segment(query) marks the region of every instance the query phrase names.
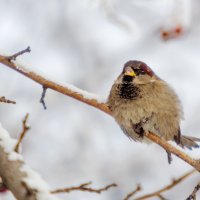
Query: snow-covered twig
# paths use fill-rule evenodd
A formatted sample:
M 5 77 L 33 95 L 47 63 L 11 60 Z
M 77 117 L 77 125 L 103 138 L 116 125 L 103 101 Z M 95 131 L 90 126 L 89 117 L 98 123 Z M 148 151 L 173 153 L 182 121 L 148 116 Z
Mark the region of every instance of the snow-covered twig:
M 48 89 L 49 88 L 63 94 L 74 98 L 85 103 L 97 108 L 107 113 L 111 114 L 111 113 L 107 105 L 101 101 L 103 100 L 98 97 L 98 96 L 82 90 L 70 84 L 64 84 L 56 82 L 38 74 L 34 72 L 28 70 L 19 64 L 18 64 L 15 62 L 8 60 L 9 57 L 3 56 L 0 55 L 0 63 L 1 63 L 18 72 L 40 84 L 44 88 Z
M 23 159 L 22 155 L 19 154 L 14 150 L 17 142 L 16 140 L 11 138 L 6 130 L 0 125 L 0 175 L 5 185 L 13 194 L 18 200 L 57 200 L 59 199 L 48 192 L 50 191 L 47 185 L 37 173 L 37 172 L 33 171 L 30 167 L 26 165 Z
M 0 102 L 5 103 L 17 104 L 16 103 L 16 102 L 5 98 L 3 95 L 1 98 L 0 96 Z
M 49 88 L 63 94 L 74 98 L 78 100 L 94 107 L 112 116 L 112 114 L 107 104 L 103 102 L 95 95 L 87 92 L 75 87 L 75 86 L 68 84 L 61 84 L 38 74 L 34 72 L 30 71 L 26 69 L 20 65 L 8 60 L 6 56 L 1 56 L 0 54 L 0 63 L 1 63 L 31 79 L 43 86 L 41 87 Z M 155 134 L 153 133 L 152 133 L 145 134 L 146 137 L 166 150 L 166 151 L 171 153 L 175 155 L 183 160 L 189 164 L 197 170 L 200 171 L 200 160 L 197 160 L 193 159 L 189 156 L 177 148 L 176 148 L 166 141 Z

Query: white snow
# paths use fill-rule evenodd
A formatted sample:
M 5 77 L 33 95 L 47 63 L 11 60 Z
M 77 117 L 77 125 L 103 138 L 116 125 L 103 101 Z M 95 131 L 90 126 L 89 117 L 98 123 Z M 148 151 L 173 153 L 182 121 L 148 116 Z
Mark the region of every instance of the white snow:
M 95 94 L 89 92 L 85 90 L 78 88 L 75 86 L 71 84 L 65 83 L 56 82 L 59 84 L 65 87 L 66 87 L 72 91 L 76 93 L 80 94 L 85 98 L 83 99 L 95 100 L 99 103 L 105 103 L 106 99 L 102 97 Z
M 21 171 L 26 173 L 27 177 L 23 179 L 26 184 L 31 188 L 36 190 L 37 191 L 39 192 L 37 194 L 38 200 L 58 200 L 58 198 L 57 197 L 49 193 L 50 190 L 48 186 L 42 179 L 38 173 L 33 170 L 28 166 L 27 165 L 23 165 L 21 168 Z
M 27 177 L 26 176 L 23 180 L 29 187 L 38 191 L 38 200 L 58 200 L 58 198 L 48 192 L 50 191 L 47 185 L 42 179 L 39 174 L 26 165 L 22 162 L 22 166 L 20 170 L 26 173 Z M 8 155 L 8 159 L 11 161 L 16 161 L 18 160 L 23 161 L 23 159 L 22 155 L 19 154 L 14 151 L 15 146 L 17 142 L 16 140 L 11 138 L 8 133 L 2 126 L 0 123 L 0 145 L 5 151 Z
M 25 73 L 30 72 L 28 69 L 29 68 L 24 68 L 23 64 L 18 62 L 19 61 L 14 60 L 12 61 L 15 65 L 17 70 L 19 70 Z
M 71 85 L 73 84 L 66 83 L 59 81 L 54 77 L 41 72 L 41 70 L 37 70 L 31 71 L 27 68 L 30 68 L 30 65 L 29 67 L 25 67 L 24 63 L 23 65 L 17 62 L 18 61 L 13 61 L 13 62 L 17 68 L 18 69 L 23 72 L 28 73 L 34 73 L 40 75 L 45 79 L 49 81 L 51 81 L 60 86 L 65 87 L 72 91 L 81 95 L 85 98 L 83 99 L 95 100 L 99 103 L 103 103 L 107 100 L 106 99 L 97 95 L 84 90 L 76 87 L 77 86 Z
M 167 29 L 174 28 L 178 25 L 179 26 L 183 27 L 184 30 L 189 28 L 191 24 L 191 20 L 192 16 L 191 11 L 191 1 L 189 0 L 174 0 L 172 4 L 171 13 L 166 19 L 164 23 L 163 28 Z
M 115 0 L 109 0 L 115 20 L 124 18 L 119 22 L 130 21 L 134 30 L 129 32 L 126 28 L 106 15 L 101 6 L 93 6 L 95 1 L 102 5 L 102 0 L 64 1 L 53 0 L 49 1 L 45 8 L 42 1 L 19 1 L 1 1 L 0 5 L 1 9 L 0 16 L 1 27 L 0 36 L 0 52 L 4 55 L 10 55 L 30 45 L 32 50 L 30 54 L 26 54 L 17 58 L 17 62 L 30 71 L 34 71 L 64 86 L 71 87 L 67 83 L 71 83 L 83 89 L 105 97 L 107 96 L 114 81 L 121 71 L 124 63 L 129 60 L 141 60 L 147 63 L 161 78 L 165 80 L 175 89 L 181 100 L 184 109 L 185 119 L 181 124 L 182 133 L 189 136 L 200 137 L 200 94 L 199 90 L 200 80 L 200 61 L 199 57 L 200 47 L 200 0 L 129 0 L 125 1 Z M 192 168 L 174 155 L 172 164 L 168 165 L 166 152 L 156 144 L 147 146 L 127 139 L 113 119 L 104 114 L 100 114 L 88 106 L 66 97 L 51 90 L 47 91 L 46 99 L 47 108 L 45 112 L 39 102 L 41 94 L 41 86 L 16 72 L 1 65 L 0 70 L 0 87 L 1 95 L 16 100 L 17 104 L 13 106 L 0 104 L 0 121 L 14 133 L 18 132 L 19 125 L 26 112 L 30 112 L 31 126 L 30 135 L 23 142 L 23 152 L 28 163 L 38 169 L 47 182 L 54 188 L 77 184 L 91 179 L 96 184 L 105 185 L 109 182 L 117 182 L 120 186 L 99 196 L 80 192 L 71 193 L 66 199 L 72 200 L 76 199 L 99 200 L 122 199 L 137 183 L 141 183 L 144 193 L 155 191 L 162 185 L 166 185 L 173 178 L 179 177 Z M 185 199 L 192 190 L 198 175 L 194 175 L 177 187 L 163 195 L 168 199 Z M 173 28 L 179 22 L 189 30 L 173 40 L 163 41 L 160 35 L 160 27 Z M 185 152 L 194 158 L 198 157 L 200 149 Z M 13 198 L 1 196 L 2 200 L 13 200 Z M 44 168 L 44 163 L 49 168 Z
M 23 160 L 21 155 L 15 152 L 14 149 L 17 143 L 17 140 L 14 139 L 10 137 L 8 132 L 2 127 L 1 122 L 0 125 L 0 146 L 2 146 L 5 151 L 8 155 L 8 159 L 12 161 L 17 160 Z

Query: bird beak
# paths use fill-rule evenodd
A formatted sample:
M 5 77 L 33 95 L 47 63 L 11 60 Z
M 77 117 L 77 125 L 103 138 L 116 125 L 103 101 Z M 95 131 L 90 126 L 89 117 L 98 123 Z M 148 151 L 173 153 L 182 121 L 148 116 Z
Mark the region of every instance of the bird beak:
M 124 75 L 128 76 L 135 77 L 136 75 L 133 69 L 128 67 L 129 68 L 125 69 L 125 71 Z

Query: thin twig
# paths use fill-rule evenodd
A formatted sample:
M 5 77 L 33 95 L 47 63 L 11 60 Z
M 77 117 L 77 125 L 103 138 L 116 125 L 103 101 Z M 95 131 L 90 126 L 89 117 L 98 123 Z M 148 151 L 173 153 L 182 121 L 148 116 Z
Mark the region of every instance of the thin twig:
M 17 104 L 16 103 L 16 102 L 5 98 L 3 95 L 1 98 L 0 96 L 0 102 L 5 103 Z
M 178 179 L 174 179 L 171 184 L 168 185 L 164 187 L 159 190 L 149 194 L 144 195 L 140 197 L 138 197 L 134 200 L 143 200 L 153 197 L 160 197 L 161 193 L 165 192 L 165 191 L 169 190 L 178 184 L 182 181 L 184 180 L 191 175 L 197 171 L 193 169 L 193 170 L 190 171 L 185 174 L 179 178 Z
M 128 200 L 132 197 L 138 192 L 141 191 L 141 186 L 139 185 L 137 185 L 136 189 L 132 192 L 128 194 L 127 195 L 124 199 L 124 200 Z
M 21 133 L 18 141 L 15 147 L 15 151 L 18 152 L 19 152 L 19 147 L 24 137 L 28 130 L 30 130 L 30 128 L 31 127 L 27 126 L 27 122 L 29 115 L 28 113 L 27 113 L 22 123 L 23 125 L 23 129 Z
M 99 189 L 94 189 L 87 186 L 93 183 L 92 182 L 88 182 L 83 184 L 82 184 L 78 186 L 70 187 L 69 188 L 57 189 L 50 192 L 53 193 L 68 193 L 72 191 L 78 190 L 81 191 L 85 191 L 89 192 L 96 193 L 100 194 L 101 192 L 106 191 L 110 188 L 112 187 L 116 187 L 118 185 L 116 184 L 110 184 L 104 187 Z
M 159 200 L 167 200 L 167 199 L 163 197 L 163 196 L 159 194 L 159 195 L 156 196 L 159 198 L 161 199 Z
M 196 194 L 200 189 L 200 183 L 198 183 L 195 187 L 192 193 L 186 200 L 196 200 Z
M 30 71 L 19 65 L 9 61 L 7 57 L 3 56 L 0 55 L 0 63 L 1 63 L 18 72 L 40 84 L 45 88 L 49 88 L 63 94 L 74 98 L 78 100 L 96 108 L 112 116 L 112 114 L 107 104 L 102 102 L 99 102 L 97 99 L 93 98 L 89 98 L 85 97 L 83 92 L 79 89 L 79 92 L 75 91 L 71 88 L 64 86 L 53 81 L 49 80 L 42 76 L 34 72 Z M 145 134 L 146 137 L 155 143 L 156 143 L 162 147 L 167 151 L 172 153 L 186 162 L 195 168 L 196 170 L 200 171 L 200 161 L 198 160 L 193 159 L 183 152 L 173 146 L 163 139 L 162 139 L 153 133 L 152 133 Z
M 42 103 L 44 109 L 47 109 L 44 99 L 45 97 L 47 88 L 44 86 L 43 85 L 43 89 L 40 101 L 40 103 Z
M 12 55 L 7 57 L 7 60 L 11 62 L 11 61 L 16 60 L 17 57 L 25 53 L 30 53 L 31 51 L 30 46 L 27 47 L 27 48 Z

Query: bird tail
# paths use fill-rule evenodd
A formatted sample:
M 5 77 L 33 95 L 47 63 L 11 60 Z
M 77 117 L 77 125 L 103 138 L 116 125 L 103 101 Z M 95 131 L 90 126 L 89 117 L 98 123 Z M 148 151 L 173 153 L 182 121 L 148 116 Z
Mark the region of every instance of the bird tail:
M 200 147 L 198 143 L 196 142 L 200 142 L 200 139 L 195 137 L 188 136 L 182 135 L 180 139 L 180 143 L 178 145 L 182 147 L 182 148 L 186 148 L 185 147 L 191 150 L 193 149 L 191 148 L 198 148 Z
M 200 146 L 197 142 L 200 142 L 200 138 L 193 137 L 189 136 L 181 135 L 180 132 L 180 130 L 177 138 L 175 135 L 174 140 L 177 144 L 178 145 L 183 148 L 185 148 L 185 147 L 189 149 L 190 150 L 192 150 L 192 148 L 199 148 Z M 172 160 L 171 153 L 167 151 L 166 150 L 168 158 L 168 163 L 171 164 Z

